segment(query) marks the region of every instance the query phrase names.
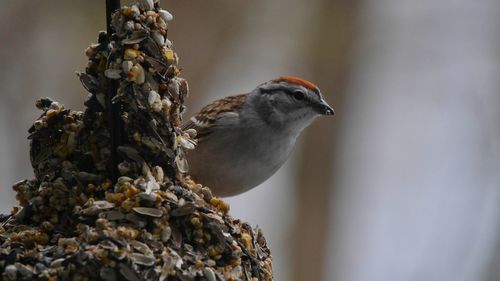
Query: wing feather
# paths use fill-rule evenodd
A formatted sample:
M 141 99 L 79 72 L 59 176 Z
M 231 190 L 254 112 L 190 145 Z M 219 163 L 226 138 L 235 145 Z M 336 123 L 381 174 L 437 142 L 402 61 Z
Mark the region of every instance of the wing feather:
M 217 100 L 209 104 L 203 108 L 186 122 L 182 126 L 182 130 L 195 129 L 197 132 L 197 137 L 198 141 L 202 140 L 206 136 L 210 134 L 212 127 L 216 125 L 216 121 L 224 115 L 224 113 L 234 112 L 238 112 L 242 109 L 246 99 L 246 93 L 241 95 L 231 96 Z

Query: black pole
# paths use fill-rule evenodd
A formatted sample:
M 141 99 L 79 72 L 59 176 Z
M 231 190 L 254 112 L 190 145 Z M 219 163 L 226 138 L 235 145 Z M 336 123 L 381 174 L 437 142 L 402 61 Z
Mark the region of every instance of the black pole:
M 111 23 L 111 18 L 113 13 L 120 8 L 121 4 L 120 5 L 120 0 L 106 0 L 106 21 L 108 38 L 108 40 L 113 32 L 113 29 Z
M 118 170 L 117 166 L 119 162 L 117 152 L 117 147 L 122 144 L 122 133 L 120 115 L 120 105 L 112 102 L 117 92 L 118 84 L 117 80 L 107 79 L 108 83 L 106 103 L 108 124 L 110 135 L 110 158 L 108 164 L 111 180 L 115 183 L 118 177 Z M 111 42 L 111 38 L 114 31 L 111 22 L 112 14 L 121 7 L 120 0 L 106 0 L 106 14 L 107 36 L 107 42 Z

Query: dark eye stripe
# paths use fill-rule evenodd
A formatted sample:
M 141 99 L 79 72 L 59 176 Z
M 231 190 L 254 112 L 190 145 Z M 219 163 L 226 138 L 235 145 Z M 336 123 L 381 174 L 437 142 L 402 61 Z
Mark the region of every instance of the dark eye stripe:
M 306 94 L 304 92 L 300 91 L 296 91 L 298 90 L 292 92 L 294 93 L 292 94 L 295 99 L 298 100 L 304 100 L 306 98 Z
M 281 84 L 264 85 L 268 87 L 260 88 L 263 90 L 262 93 L 263 94 L 273 95 L 281 91 L 284 92 L 292 97 L 296 91 L 300 91 L 304 93 L 304 100 L 312 101 L 316 99 L 317 99 L 321 100 L 322 98 L 319 89 L 308 89 L 300 85 L 295 85 L 280 83 Z

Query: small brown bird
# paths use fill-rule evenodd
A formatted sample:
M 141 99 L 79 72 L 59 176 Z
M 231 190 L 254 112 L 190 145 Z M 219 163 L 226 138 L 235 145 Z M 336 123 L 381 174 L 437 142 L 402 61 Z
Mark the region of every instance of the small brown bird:
M 194 180 L 211 188 L 216 196 L 233 196 L 244 192 L 262 183 L 274 174 L 287 160 L 301 131 L 309 125 L 318 115 L 333 115 L 334 111 L 323 98 L 318 87 L 310 82 L 300 78 L 284 76 L 262 84 L 249 93 L 245 94 L 227 97 L 213 102 L 206 106 L 183 126 L 183 130 L 196 129 L 197 133 L 197 147 L 187 153 L 190 174 Z

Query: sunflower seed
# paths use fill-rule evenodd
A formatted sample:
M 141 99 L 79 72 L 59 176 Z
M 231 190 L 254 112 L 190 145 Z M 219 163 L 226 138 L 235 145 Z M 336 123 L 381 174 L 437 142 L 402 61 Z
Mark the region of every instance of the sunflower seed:
M 172 14 L 165 10 L 161 9 L 158 12 L 158 13 L 163 20 L 167 22 L 168 22 L 172 20 L 173 20 L 173 18 Z
M 172 232 L 172 230 L 170 226 L 167 226 L 163 228 L 161 232 L 161 240 L 165 243 L 170 239 Z
M 154 8 L 154 4 L 153 0 L 139 0 L 140 4 L 142 9 L 146 11 L 152 10 Z
M 163 35 L 161 35 L 161 33 L 157 31 L 156 31 L 152 33 L 152 37 L 158 45 L 163 46 L 165 43 L 165 39 Z
M 179 141 L 182 147 L 187 150 L 193 150 L 195 147 L 194 143 L 190 140 L 186 139 L 182 137 L 181 136 Z
M 211 268 L 207 267 L 206 266 L 203 270 L 203 274 L 204 276 L 207 280 L 208 281 L 216 281 L 216 277 L 214 272 Z
M 171 211 L 171 216 L 176 217 L 180 216 L 184 216 L 188 215 L 192 213 L 196 210 L 196 206 L 193 203 L 189 202 L 180 207 L 177 208 Z
M 119 267 L 119 271 L 121 275 L 129 281 L 140 281 L 140 280 L 136 272 L 132 269 L 126 264 L 124 263 L 120 263 L 118 267 Z
M 143 254 L 150 256 L 153 255 L 153 251 L 149 248 L 147 244 L 140 242 L 136 240 L 131 240 L 129 243 L 134 249 L 142 253 Z
M 161 209 L 142 207 L 134 207 L 133 209 L 136 213 L 147 216 L 156 217 L 160 217 L 163 215 L 163 211 L 159 210 Z
M 122 39 L 122 44 L 127 45 L 131 45 L 136 44 L 141 42 L 149 36 L 148 32 L 145 30 L 140 30 L 133 32 L 129 37 L 123 40 Z

